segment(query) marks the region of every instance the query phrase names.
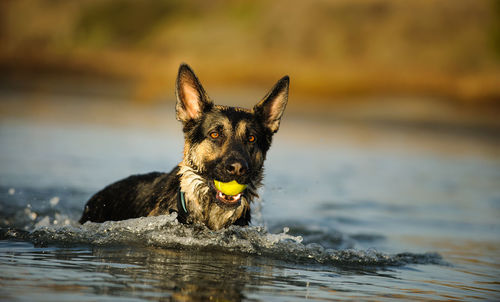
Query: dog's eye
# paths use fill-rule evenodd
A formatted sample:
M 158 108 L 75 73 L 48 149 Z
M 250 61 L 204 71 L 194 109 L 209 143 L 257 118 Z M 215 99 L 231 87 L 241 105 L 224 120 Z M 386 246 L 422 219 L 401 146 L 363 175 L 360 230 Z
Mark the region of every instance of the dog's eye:
M 220 137 L 220 133 L 216 131 L 214 131 L 209 134 L 212 139 L 216 139 Z
M 256 138 L 255 136 L 251 135 L 248 136 L 248 141 L 252 143 L 255 142 Z

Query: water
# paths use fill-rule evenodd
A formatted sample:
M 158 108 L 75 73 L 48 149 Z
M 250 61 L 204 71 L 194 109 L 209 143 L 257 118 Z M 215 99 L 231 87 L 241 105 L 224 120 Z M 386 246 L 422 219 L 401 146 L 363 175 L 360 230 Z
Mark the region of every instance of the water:
M 171 169 L 181 158 L 182 136 L 169 104 L 146 108 L 120 104 L 119 118 L 107 123 L 92 123 L 95 112 L 112 112 L 116 102 L 99 105 L 93 100 L 70 99 L 66 96 L 48 102 L 54 107 L 48 114 L 43 111 L 3 117 L 0 123 L 0 301 L 69 301 L 248 300 L 252 301 L 353 300 L 401 299 L 406 300 L 500 300 L 499 272 L 500 264 L 500 165 L 496 140 L 484 141 L 470 137 L 408 129 L 400 130 L 361 124 L 352 125 L 300 118 L 291 111 L 284 121 L 268 157 L 262 199 L 254 205 L 254 222 L 249 228 L 234 227 L 216 232 L 200 227 L 177 224 L 175 215 L 133 219 L 128 221 L 78 224 L 77 220 L 87 199 L 106 184 L 132 174 Z M 4 97 L 3 108 L 16 112 L 15 96 Z

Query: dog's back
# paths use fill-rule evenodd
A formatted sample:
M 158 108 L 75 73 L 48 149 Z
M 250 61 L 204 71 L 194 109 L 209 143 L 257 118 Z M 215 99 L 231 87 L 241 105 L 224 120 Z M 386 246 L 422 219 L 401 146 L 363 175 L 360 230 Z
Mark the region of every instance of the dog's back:
M 133 175 L 112 184 L 103 189 L 90 198 L 86 205 L 80 221 L 81 224 L 87 221 L 102 222 L 110 220 L 115 221 L 147 216 L 160 204 L 170 209 L 177 210 L 175 201 L 176 191 L 179 187 L 179 180 L 176 174 L 178 168 L 168 174 L 164 173 L 155 172 L 139 175 Z

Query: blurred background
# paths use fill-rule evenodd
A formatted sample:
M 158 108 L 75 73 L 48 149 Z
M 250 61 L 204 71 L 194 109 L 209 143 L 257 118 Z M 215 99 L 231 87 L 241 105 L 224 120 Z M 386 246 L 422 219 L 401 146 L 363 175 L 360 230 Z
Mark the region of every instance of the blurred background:
M 187 62 L 194 67 L 208 87 L 243 87 L 267 85 L 287 72 L 292 78 L 292 95 L 310 99 L 326 98 L 330 102 L 338 98 L 386 94 L 438 96 L 474 106 L 497 105 L 500 94 L 500 2 L 467 0 L 419 1 L 376 0 L 298 1 L 175 1 L 92 0 L 72 1 L 44 0 L 7 0 L 0 3 L 0 64 L 4 80 L 33 84 L 37 81 L 81 76 L 102 83 L 102 79 L 118 81 L 130 85 L 132 98 L 144 102 L 151 102 L 171 93 L 176 69 L 180 62 Z
M 424 131 L 429 134 L 444 133 L 471 140 L 475 151 L 478 139 L 489 146 L 488 153 L 497 153 L 500 118 L 500 1 L 451 0 L 433 1 L 360 0 L 266 1 L 173 1 L 93 0 L 71 1 L 45 0 L 8 0 L 0 2 L 0 118 L 24 117 L 56 121 L 127 124 L 131 123 L 161 125 L 165 120 L 158 108 L 173 110 L 175 76 L 180 62 L 187 62 L 193 67 L 210 95 L 218 102 L 250 107 L 261 98 L 277 79 L 286 74 L 291 76 L 290 104 L 287 113 L 294 117 L 319 119 L 328 124 L 364 126 L 363 133 L 344 135 L 367 142 L 367 132 L 375 128 Z M 442 145 L 442 136 L 434 140 Z M 116 110 L 116 102 L 121 104 L 121 110 Z M 81 98 L 56 97 L 69 95 Z
M 0 90 L 0 118 L 23 117 L 75 121 L 87 115 L 91 122 L 116 122 L 126 124 L 138 118 L 138 110 L 174 101 L 174 81 L 179 64 L 186 61 L 193 67 L 209 93 L 216 101 L 251 107 L 284 73 L 291 76 L 289 115 L 321 117 L 330 122 L 370 123 L 376 126 L 418 128 L 432 133 L 437 130 L 455 134 L 459 133 L 497 143 L 500 117 L 500 1 L 453 0 L 431 1 L 362 0 L 264 1 L 173 1 L 93 0 L 71 1 L 45 0 L 9 0 L 0 2 Z M 53 95 L 90 95 L 76 106 L 67 99 L 57 103 Z M 134 106 L 130 116 L 122 116 L 110 99 Z M 139 123 L 162 123 L 160 115 L 156 122 L 150 115 Z M 28 94 L 23 98 L 7 96 L 12 91 Z

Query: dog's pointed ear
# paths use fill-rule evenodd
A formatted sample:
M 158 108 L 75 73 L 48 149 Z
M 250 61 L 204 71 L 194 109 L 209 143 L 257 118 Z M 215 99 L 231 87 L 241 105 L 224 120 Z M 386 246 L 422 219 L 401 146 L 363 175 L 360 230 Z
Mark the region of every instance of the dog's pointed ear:
M 177 119 L 185 123 L 190 120 L 198 119 L 204 111 L 210 110 L 213 105 L 212 101 L 209 98 L 198 79 L 191 68 L 186 64 L 181 64 L 179 68 L 176 84 L 176 97 L 177 95 L 176 111 Z
M 273 133 L 277 132 L 279 128 L 281 118 L 286 106 L 288 98 L 289 84 L 289 76 L 285 76 L 278 81 L 267 95 L 255 106 L 253 110 L 256 115 L 261 118 L 268 129 Z

